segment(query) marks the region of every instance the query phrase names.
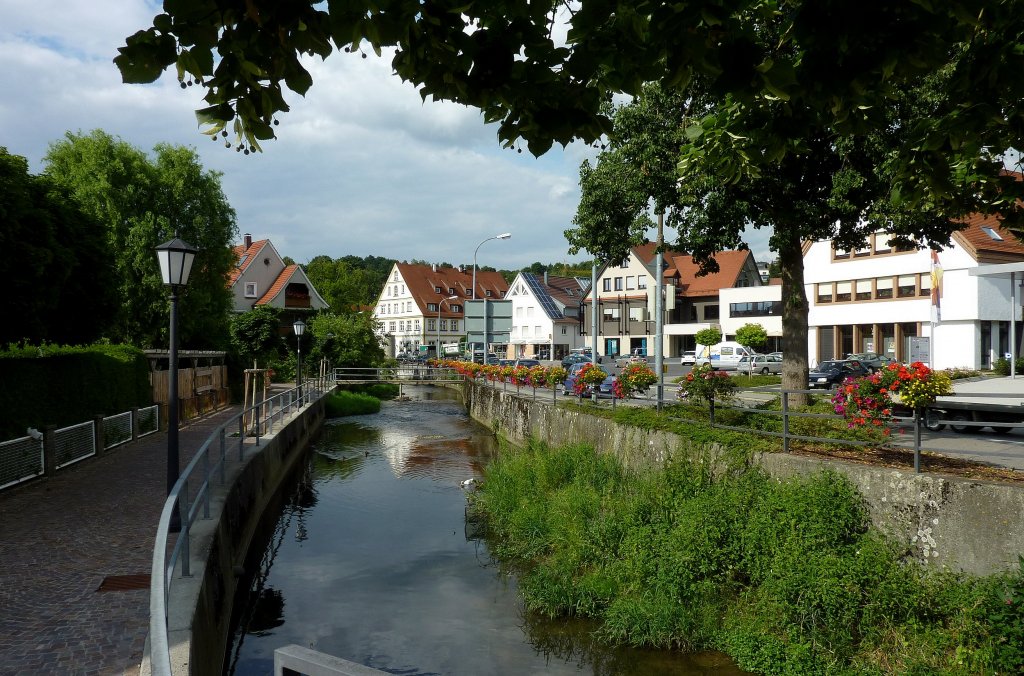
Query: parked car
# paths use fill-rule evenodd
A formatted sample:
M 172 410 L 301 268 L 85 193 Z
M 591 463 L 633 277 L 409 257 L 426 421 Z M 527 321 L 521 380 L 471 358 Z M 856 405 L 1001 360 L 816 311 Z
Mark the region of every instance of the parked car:
M 575 395 L 574 388 L 578 374 L 586 365 L 593 362 L 587 361 L 572 363 L 568 368 L 568 375 L 563 383 L 562 390 L 564 395 Z M 592 389 L 588 387 L 583 394 L 588 395 L 592 393 Z
M 541 364 L 539 360 L 530 358 L 520 358 L 515 360 L 514 365 L 515 367 L 522 366 L 529 368 L 536 366 L 540 366 Z
M 631 353 L 618 355 L 615 360 L 615 365 L 620 368 L 632 363 L 646 363 L 646 357 L 643 352 L 643 350 L 638 348 L 632 351 Z
M 829 389 L 837 386 L 848 378 L 854 378 L 870 374 L 868 368 L 858 360 L 830 360 L 823 362 L 809 373 L 809 389 L 820 388 Z
M 845 359 L 859 361 L 865 365 L 871 373 L 884 367 L 895 360 L 890 357 L 871 352 L 853 353 L 847 355 Z
M 680 360 L 680 365 L 695 365 L 696 361 L 696 352 L 693 350 L 686 350 L 688 351 L 683 351 Z
M 783 358 L 783 353 L 780 351 L 775 351 L 777 352 L 768 353 L 769 358 L 770 357 L 777 357 L 780 362 Z
M 741 373 L 751 374 L 758 373 L 765 375 L 770 374 L 781 374 L 782 370 L 782 362 L 781 358 L 765 355 L 757 354 L 755 355 L 742 357 L 737 364 L 736 370 Z
M 591 347 L 583 347 L 579 348 L 574 348 L 570 351 L 570 355 L 574 354 L 578 354 L 583 355 L 589 360 L 593 360 Z M 596 359 L 596 363 L 602 363 L 603 357 L 599 354 Z
M 582 363 L 588 363 L 592 361 L 589 354 L 574 352 L 562 359 L 561 364 L 563 368 L 569 369 L 573 364 Z

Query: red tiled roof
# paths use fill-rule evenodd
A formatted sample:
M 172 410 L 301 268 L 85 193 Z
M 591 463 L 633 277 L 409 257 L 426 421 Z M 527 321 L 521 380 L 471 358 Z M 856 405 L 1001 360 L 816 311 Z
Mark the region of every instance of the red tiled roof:
M 717 295 L 720 289 L 734 287 L 747 260 L 753 257 L 749 250 L 721 251 L 713 257 L 719 266 L 719 272 L 697 277 L 699 266 L 690 255 L 677 255 L 673 257 L 672 265 L 677 273 L 681 286 L 680 295 L 690 297 Z
M 449 288 L 453 289 L 461 302 L 470 299 L 470 289 L 473 280 L 472 269 L 463 272 L 456 268 L 438 267 L 435 272 L 433 266 L 403 263 L 395 263 L 421 313 L 427 313 L 426 307 L 428 303 L 437 303 L 453 294 L 448 292 Z M 476 271 L 476 299 L 489 298 L 493 300 L 503 299 L 509 287 L 501 273 L 494 271 Z M 450 311 L 450 304 L 462 304 L 452 301 L 442 306 L 441 317 L 459 317 L 463 314 Z M 491 291 L 491 296 L 486 296 L 486 291 Z M 435 287 L 441 288 L 441 292 L 435 291 Z
M 1024 259 L 1024 245 L 1014 233 L 1000 225 L 1000 219 L 997 215 L 988 216 L 980 214 L 974 214 L 966 219 L 964 229 L 953 233 L 953 238 L 969 252 L 971 256 L 980 262 L 1015 262 Z M 1002 239 L 995 239 L 982 228 L 989 228 Z
M 298 265 L 293 264 L 286 267 L 280 274 L 275 281 L 267 291 L 254 305 L 260 305 L 269 303 L 281 292 L 288 283 L 298 268 Z
M 247 249 L 242 244 L 232 247 L 232 253 L 235 255 L 236 265 L 229 274 L 228 287 L 232 286 L 252 262 L 257 258 L 259 253 L 265 245 L 269 243 L 269 240 L 266 239 L 253 242 Z M 237 263 L 241 260 L 241 264 Z

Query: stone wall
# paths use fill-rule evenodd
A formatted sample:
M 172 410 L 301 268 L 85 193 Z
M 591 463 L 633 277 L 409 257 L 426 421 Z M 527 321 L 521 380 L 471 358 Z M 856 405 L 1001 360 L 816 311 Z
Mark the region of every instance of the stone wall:
M 1024 553 L 1024 486 L 932 475 L 778 453 L 757 455 L 752 462 L 779 480 L 829 469 L 846 476 L 864 497 L 873 524 L 907 548 L 908 555 L 931 567 L 945 567 L 981 576 L 1018 567 L 1018 556 Z M 471 417 L 506 437 L 512 444 L 525 444 L 531 437 L 553 446 L 577 443 L 592 444 L 597 451 L 617 455 L 626 466 L 636 469 L 659 468 L 667 458 L 681 454 L 693 460 L 716 462 L 721 449 L 698 447 L 682 436 L 662 431 L 649 431 L 617 424 L 607 419 L 554 407 L 550 392 L 539 393 L 536 400 L 531 399 L 526 388 L 521 395 L 473 382 L 464 387 L 465 398 Z

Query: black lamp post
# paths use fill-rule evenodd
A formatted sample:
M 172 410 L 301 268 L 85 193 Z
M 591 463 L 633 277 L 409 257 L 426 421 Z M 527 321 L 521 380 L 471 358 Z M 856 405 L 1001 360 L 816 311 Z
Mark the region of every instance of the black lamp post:
M 301 405 L 302 399 L 302 369 L 301 346 L 301 338 L 305 331 L 306 325 L 300 318 L 293 323 L 293 329 L 297 339 L 297 364 L 296 381 L 298 392 L 298 397 Z
M 177 238 L 175 238 L 156 247 L 156 251 L 163 283 L 169 287 L 170 315 L 169 337 L 168 422 L 167 476 L 166 489 L 169 495 L 179 477 L 179 445 L 178 366 L 178 331 L 177 302 L 179 289 L 186 286 L 197 249 Z M 176 523 L 179 512 L 175 511 L 171 529 L 181 524 Z

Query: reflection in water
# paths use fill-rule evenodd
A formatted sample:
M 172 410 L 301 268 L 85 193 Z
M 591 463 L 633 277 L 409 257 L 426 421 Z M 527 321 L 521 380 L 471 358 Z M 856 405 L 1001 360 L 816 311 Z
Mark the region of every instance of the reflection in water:
M 502 571 L 491 558 L 479 524 L 466 521 L 463 480 L 478 476 L 495 448 L 493 434 L 469 420 L 453 392 L 437 388 L 404 388 L 411 401 L 386 402 L 380 414 L 332 421 L 314 444 L 293 489 L 269 515 L 263 545 L 255 544 L 247 566 L 248 598 L 239 600 L 227 674 L 272 674 L 274 648 L 295 643 L 396 674 L 641 674 L 739 674 L 729 663 L 707 666 L 679 653 L 606 649 L 592 640 L 592 626 L 583 622 L 549 621 L 526 613 L 517 597 L 515 578 Z

